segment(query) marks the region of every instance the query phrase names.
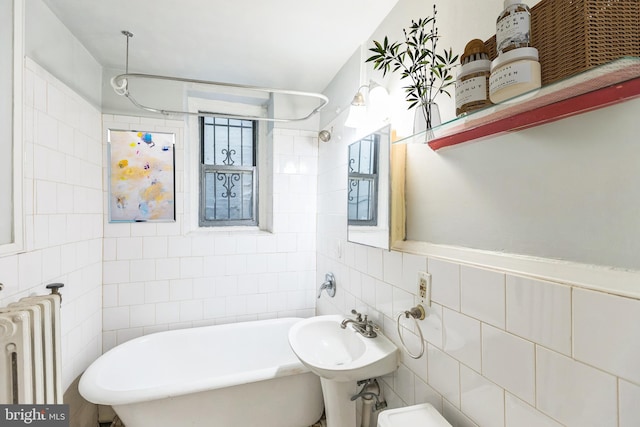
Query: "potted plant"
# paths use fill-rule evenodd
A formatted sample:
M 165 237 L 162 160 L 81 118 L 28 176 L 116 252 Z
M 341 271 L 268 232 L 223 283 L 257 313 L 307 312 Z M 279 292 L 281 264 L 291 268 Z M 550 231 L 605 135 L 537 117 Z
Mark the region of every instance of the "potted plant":
M 375 70 L 383 70 L 383 77 L 390 71 L 401 72 L 401 79 L 410 79 L 410 84 L 404 87 L 406 93 L 405 98 L 410 103 L 408 109 L 418 106 L 423 112 L 427 130 L 432 127 L 433 110 L 435 97 L 439 94 L 444 93 L 450 96 L 449 87 L 455 83 L 452 70 L 459 55 L 454 56 L 451 48 L 443 50 L 441 54 L 436 53 L 439 36 L 436 21 L 437 10 L 434 4 L 432 16 L 413 21 L 408 29 L 403 29 L 405 41 L 389 43 L 387 35 L 382 42 L 373 41 L 375 47 L 368 49 L 375 53 L 365 61 L 373 63 Z

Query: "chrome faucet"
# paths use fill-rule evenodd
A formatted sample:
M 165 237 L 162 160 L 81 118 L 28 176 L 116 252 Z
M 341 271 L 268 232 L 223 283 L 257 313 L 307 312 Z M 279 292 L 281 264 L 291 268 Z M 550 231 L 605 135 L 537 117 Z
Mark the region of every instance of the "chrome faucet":
M 326 290 L 328 295 L 331 297 L 334 297 L 336 292 L 336 284 L 334 275 L 331 273 L 326 273 L 325 276 L 325 282 L 322 283 L 319 290 L 317 298 L 319 299 L 323 290 Z
M 377 327 L 373 322 L 367 319 L 366 313 L 363 318 L 362 314 L 357 312 L 354 308 L 350 312 L 357 317 L 354 319 L 346 319 L 342 321 L 340 327 L 344 330 L 350 322 L 356 331 L 362 335 L 368 338 L 374 338 L 378 335 L 374 329 L 377 329 Z

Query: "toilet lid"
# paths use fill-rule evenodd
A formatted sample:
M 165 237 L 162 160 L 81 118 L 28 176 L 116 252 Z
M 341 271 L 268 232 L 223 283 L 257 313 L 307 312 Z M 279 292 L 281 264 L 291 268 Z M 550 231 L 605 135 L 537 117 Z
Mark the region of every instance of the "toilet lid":
M 426 403 L 424 404 L 382 411 L 378 417 L 378 427 L 409 427 L 413 426 L 428 427 L 452 427 L 431 404 Z

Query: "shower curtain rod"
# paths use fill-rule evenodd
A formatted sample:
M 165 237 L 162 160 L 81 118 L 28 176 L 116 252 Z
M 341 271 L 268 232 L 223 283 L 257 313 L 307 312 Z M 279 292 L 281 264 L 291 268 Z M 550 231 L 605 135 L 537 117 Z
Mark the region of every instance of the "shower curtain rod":
M 322 108 L 328 104 L 329 100 L 326 96 L 316 93 L 272 88 L 220 82 L 167 76 L 127 72 L 116 76 L 111 79 L 111 85 L 117 94 L 128 98 L 131 103 L 135 106 L 146 111 L 166 115 L 180 115 L 184 114 L 194 116 L 224 115 L 225 117 L 242 119 L 275 122 L 285 122 L 302 121 L 307 119 L 319 112 Z M 165 109 L 156 108 L 144 105 L 137 101 L 129 91 L 128 82 L 132 78 L 138 78 L 160 80 L 216 86 L 250 90 L 272 94 L 279 94 L 315 98 L 321 100 L 321 104 L 314 108 L 310 113 L 303 117 L 283 118 L 271 118 L 255 116 L 236 115 L 206 111 L 195 112 Z
M 148 112 L 157 113 L 165 115 L 180 115 L 201 116 L 222 115 L 229 118 L 274 122 L 285 122 L 302 121 L 307 119 L 319 112 L 322 108 L 328 104 L 329 100 L 326 96 L 316 93 L 280 89 L 228 83 L 204 80 L 157 75 L 134 73 L 129 73 L 129 39 L 133 37 L 133 33 L 127 30 L 120 31 L 126 37 L 126 54 L 125 73 L 113 77 L 110 82 L 116 94 L 127 97 L 133 105 Z M 236 115 L 216 112 L 204 111 L 197 112 L 163 109 L 146 106 L 137 101 L 129 91 L 128 82 L 132 78 L 141 78 L 217 86 L 250 90 L 272 94 L 280 94 L 296 96 L 316 98 L 321 100 L 321 104 L 313 109 L 310 113 L 303 117 L 291 118 L 271 118 L 254 116 Z

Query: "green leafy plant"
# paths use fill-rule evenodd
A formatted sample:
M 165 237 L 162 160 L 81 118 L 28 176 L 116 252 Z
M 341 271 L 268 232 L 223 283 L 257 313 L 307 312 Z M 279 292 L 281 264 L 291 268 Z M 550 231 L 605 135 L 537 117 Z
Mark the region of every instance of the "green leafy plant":
M 427 125 L 427 129 L 432 128 L 432 107 L 437 94 L 446 93 L 450 98 L 449 87 L 455 83 L 452 70 L 459 55 L 454 56 L 451 48 L 443 50 L 441 54 L 437 54 L 437 45 L 439 37 L 436 21 L 437 10 L 434 4 L 432 16 L 413 21 L 408 29 L 403 29 L 405 41 L 390 43 L 386 35 L 382 43 L 374 40 L 374 47 L 369 50 L 375 53 L 365 61 L 373 63 L 375 70 L 382 70 L 384 77 L 389 71 L 396 72 L 401 71 L 401 79 L 410 79 L 411 83 L 405 87 L 405 97 L 409 104 L 409 109 L 418 106 L 422 109 Z

